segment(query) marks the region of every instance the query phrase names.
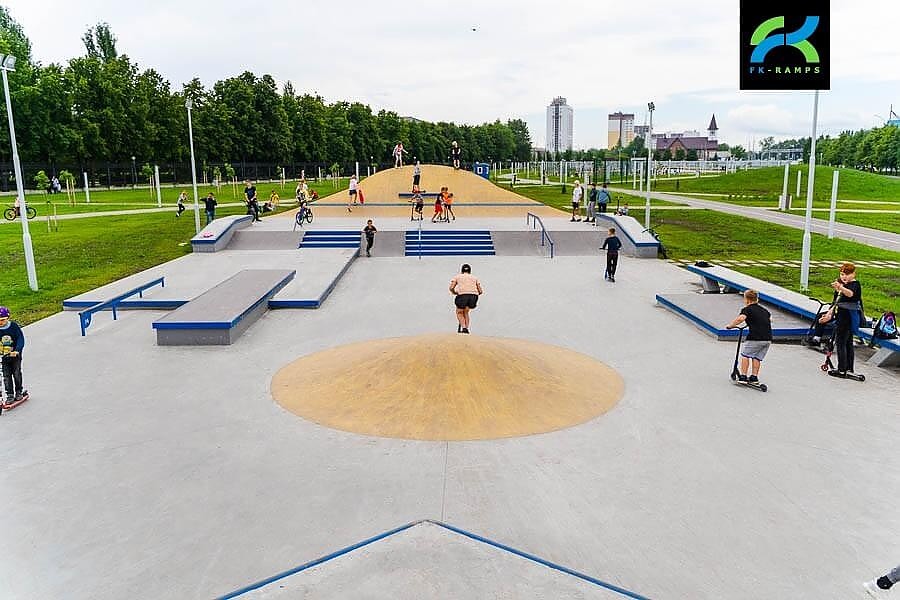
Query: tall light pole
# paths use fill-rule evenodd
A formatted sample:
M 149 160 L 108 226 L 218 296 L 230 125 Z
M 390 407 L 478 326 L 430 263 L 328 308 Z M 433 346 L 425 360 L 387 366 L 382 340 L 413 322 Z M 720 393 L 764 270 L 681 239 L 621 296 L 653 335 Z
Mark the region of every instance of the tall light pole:
M 194 201 L 195 224 L 196 232 L 199 233 L 201 228 L 200 224 L 199 201 L 197 187 L 197 182 L 193 139 L 192 132 L 192 124 L 191 113 L 193 105 L 192 99 L 188 97 L 185 102 L 185 106 L 187 110 L 189 131 L 189 139 L 191 155 L 191 159 L 192 181 Z
M 137 157 L 133 156 L 131 157 L 132 161 L 132 186 L 134 190 L 136 187 L 136 158 Z
M 23 186 L 23 179 L 17 146 L 7 73 L 9 71 L 15 71 L 15 56 L 0 54 L 0 71 L 2 75 L 9 127 L 17 191 L 19 202 L 19 215 L 21 219 L 23 234 L 23 242 L 27 274 L 30 290 L 38 291 L 38 285 L 32 243 L 27 218 L 27 206 Z
M 653 112 L 655 109 L 655 105 L 652 101 L 648 103 L 649 119 L 649 124 L 647 134 L 648 148 L 646 194 L 645 211 L 645 228 L 650 229 L 650 218 L 651 213 L 650 209 L 651 201 L 650 189 L 652 168 L 651 170 L 652 160 L 652 124 Z
M 809 171 L 807 181 L 807 200 L 805 218 L 804 232 L 802 242 L 801 279 L 800 286 L 802 290 L 808 290 L 811 246 L 811 230 L 812 206 L 815 176 L 816 154 L 816 137 L 819 90 L 815 90 L 812 126 L 811 141 L 809 164 Z

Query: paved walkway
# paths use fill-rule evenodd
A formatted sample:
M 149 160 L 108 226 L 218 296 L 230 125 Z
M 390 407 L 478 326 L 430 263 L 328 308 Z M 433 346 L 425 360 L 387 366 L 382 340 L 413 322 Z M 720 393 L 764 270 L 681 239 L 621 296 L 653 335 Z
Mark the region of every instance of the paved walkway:
M 28 326 L 25 374 L 32 401 L 0 417 L 0 497 L 10 510 L 0 511 L 0 598 L 211 598 L 410 522 L 436 519 L 655 599 L 863 598 L 860 583 L 896 561 L 900 475 L 895 372 L 859 365 L 869 378 L 864 384 L 827 377 L 819 371 L 822 355 L 798 346 L 778 344 L 769 353 L 763 375 L 770 388 L 766 395 L 733 385 L 729 377 L 735 345 L 719 342 L 654 304 L 654 294 L 695 292 L 697 277 L 663 261 L 622 257 L 616 284 L 602 282 L 600 257 L 363 257 L 354 263 L 321 310 L 270 311 L 230 347 L 158 347 L 151 326 L 160 310 L 98 314 L 86 337 L 80 337 L 76 314 L 61 313 Z M 378 340 L 457 331 L 447 283 L 465 259 L 484 284 L 485 294 L 473 314 L 471 344 L 486 336 L 555 345 L 601 361 L 619 373 L 625 384 L 621 400 L 608 413 L 580 425 L 544 434 L 471 442 L 442 442 L 386 438 L 335 430 L 288 412 L 272 400 L 274 374 L 299 359 L 332 348 Z M 310 598 L 344 597 L 361 588 L 371 598 L 501 597 L 622 598 L 607 591 L 579 588 L 569 595 L 543 571 L 530 575 L 497 553 L 462 547 L 457 539 L 422 529 L 299 576 L 286 585 Z M 184 257 L 157 267 L 176 286 L 225 277 L 242 251 Z M 460 361 L 436 348 L 416 354 L 418 370 L 437 368 L 480 389 L 481 373 L 459 374 Z M 254 231 L 291 231 L 289 217 L 254 225 Z M 547 378 L 547 373 L 507 364 L 514 378 Z M 436 560 L 407 562 L 390 557 L 419 556 L 426 549 Z M 252 260 L 274 260 L 272 251 L 256 251 Z M 418 588 L 397 596 L 406 577 Z M 521 217 L 508 224 L 526 230 Z M 156 287 L 144 297 L 169 293 Z M 584 376 L 574 364 L 570 377 Z
M 774 223 L 803 230 L 805 226 L 803 215 L 790 214 L 765 208 L 743 206 L 667 193 L 655 192 L 651 191 L 651 198 L 682 203 L 692 207 L 708 209 Z M 893 233 L 837 222 L 834 231 L 837 238 L 854 241 L 882 249 L 900 252 L 900 235 Z M 828 230 L 828 220 L 812 218 L 812 231 L 825 235 Z M 635 192 L 629 188 L 609 188 L 614 192 L 631 194 Z
M 177 206 L 173 205 L 143 209 L 99 211 L 82 213 L 63 214 L 56 217 L 59 221 L 97 217 L 103 217 L 155 213 L 175 212 Z M 245 202 L 234 202 L 230 203 L 219 203 L 217 207 L 227 207 L 244 206 Z M 186 205 L 186 210 L 182 217 L 186 218 L 193 215 L 193 204 Z M 29 220 L 30 223 L 37 222 L 47 222 L 48 216 L 38 216 Z M 20 223 L 19 218 L 13 221 L 2 220 L 0 224 L 15 224 Z M 201 202 L 200 209 L 201 221 L 205 222 L 205 213 Z

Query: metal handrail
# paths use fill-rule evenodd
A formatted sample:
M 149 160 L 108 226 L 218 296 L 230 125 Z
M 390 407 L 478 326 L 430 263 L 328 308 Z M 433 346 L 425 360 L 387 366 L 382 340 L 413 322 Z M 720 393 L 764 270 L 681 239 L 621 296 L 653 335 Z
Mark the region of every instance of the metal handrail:
M 534 213 L 528 212 L 526 215 L 526 225 L 530 225 L 532 217 L 541 227 L 541 245 L 543 248 L 545 237 L 548 243 L 549 241 L 550 251 L 550 258 L 554 258 L 554 243 L 546 229 L 540 217 Z
M 112 309 L 113 320 L 117 320 L 117 312 L 116 307 L 127 298 L 136 294 L 143 299 L 143 291 L 154 286 L 159 285 L 165 288 L 164 277 L 156 279 L 117 296 L 106 301 L 97 304 L 85 310 L 78 313 L 81 329 L 81 336 L 86 336 L 86 330 L 90 325 L 92 321 L 92 315 L 97 312 L 108 309 Z

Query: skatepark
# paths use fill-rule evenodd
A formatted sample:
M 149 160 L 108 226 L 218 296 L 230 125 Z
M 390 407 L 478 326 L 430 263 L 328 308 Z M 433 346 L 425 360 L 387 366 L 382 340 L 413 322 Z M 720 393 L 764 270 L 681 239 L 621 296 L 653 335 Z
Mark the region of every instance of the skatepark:
M 866 383 L 829 378 L 820 371 L 821 355 L 794 343 L 775 343 L 764 365 L 765 394 L 731 383 L 734 339 L 718 330 L 739 310 L 732 294 L 708 300 L 697 273 L 655 258 L 654 241 L 633 218 L 609 220 L 626 242 L 615 283 L 604 282 L 600 247 L 605 230 L 496 186 L 472 173 L 424 165 L 421 186 L 430 193 L 445 185 L 455 194 L 456 221 L 433 224 L 427 199 L 422 222 L 410 220 L 411 167 L 384 171 L 362 181 L 366 204 L 348 209 L 346 192 L 313 204 L 315 221 L 297 228 L 292 211 L 252 225 L 241 216 L 217 220 L 193 240 L 194 253 L 67 300 L 64 311 L 29 326 L 27 375 L 33 400 L 2 417 L 0 487 L 7 510 L 0 516 L 1 586 L 15 598 L 784 598 L 861 598 L 868 565 L 890 563 L 896 553 L 896 481 L 883 476 L 898 469 L 897 370 L 860 362 Z M 448 283 L 466 261 L 486 289 L 472 315 L 472 335 L 458 335 Z M 789 313 L 791 298 L 781 298 L 788 310 L 774 321 L 789 342 L 804 322 Z M 379 228 L 371 259 L 360 252 L 360 231 L 368 218 Z M 77 315 L 160 279 L 163 283 L 118 300 L 115 320 L 109 310 Z

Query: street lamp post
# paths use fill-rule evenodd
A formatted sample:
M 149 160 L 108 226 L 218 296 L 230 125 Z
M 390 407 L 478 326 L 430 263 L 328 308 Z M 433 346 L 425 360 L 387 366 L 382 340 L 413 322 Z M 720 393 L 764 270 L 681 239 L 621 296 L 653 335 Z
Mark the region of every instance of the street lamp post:
M 137 157 L 133 156 L 131 157 L 132 163 L 132 186 L 134 190 L 136 187 L 136 158 Z
M 648 103 L 649 119 L 649 125 L 647 134 L 648 148 L 646 192 L 645 213 L 645 228 L 650 229 L 650 209 L 651 199 L 650 190 L 651 186 L 652 160 L 652 120 L 655 107 L 654 102 Z
M 199 201 L 197 189 L 197 183 L 194 148 L 192 132 L 192 123 L 191 114 L 193 103 L 191 98 L 187 98 L 185 102 L 185 106 L 187 110 L 189 131 L 189 138 L 191 157 L 192 183 L 194 200 L 195 226 L 196 232 L 199 234 L 201 228 L 200 224 Z
M 23 243 L 27 274 L 30 290 L 38 291 L 38 284 L 32 244 L 27 217 L 27 206 L 23 186 L 23 179 L 17 146 L 7 73 L 9 71 L 15 71 L 15 56 L 0 54 L 0 71 L 2 75 L 9 127 L 17 192 L 17 196 L 19 200 L 19 215 L 21 220 L 23 233 Z
M 807 180 L 807 199 L 804 226 L 804 232 L 802 240 L 801 275 L 800 286 L 802 290 L 808 290 L 811 247 L 811 233 L 812 205 L 814 189 L 816 157 L 816 136 L 819 90 L 815 90 L 814 100 L 809 167 L 809 172 Z

